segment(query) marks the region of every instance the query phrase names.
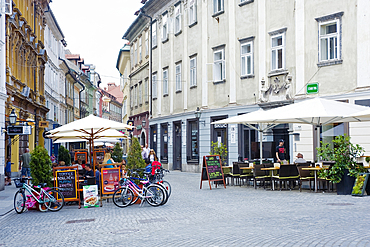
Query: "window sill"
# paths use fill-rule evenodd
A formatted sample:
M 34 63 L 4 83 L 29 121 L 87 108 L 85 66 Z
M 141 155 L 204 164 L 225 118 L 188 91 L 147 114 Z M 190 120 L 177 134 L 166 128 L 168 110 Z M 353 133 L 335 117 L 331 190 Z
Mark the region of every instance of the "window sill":
M 239 3 L 239 6 L 242 7 L 243 6 L 254 2 L 254 0 L 247 0 L 241 3 Z
M 182 32 L 182 30 L 178 31 L 176 34 L 175 32 L 175 36 L 177 36 L 181 34 Z
M 224 10 L 222 10 L 218 12 L 213 14 L 212 17 L 214 18 L 224 13 Z
M 162 42 L 163 44 L 167 42 L 169 40 L 168 36 L 165 40 L 162 40 Z
M 153 100 L 157 100 L 157 97 L 153 97 Z
M 182 90 L 177 90 L 175 93 L 177 94 L 182 92 Z
M 190 90 L 191 89 L 197 88 L 197 85 L 192 85 L 194 86 L 190 86 Z
M 187 160 L 187 163 L 193 165 L 198 165 L 199 164 L 199 160 L 193 159 L 189 160 Z
M 249 75 L 241 76 L 240 78 L 241 80 L 246 79 L 254 78 L 256 76 L 253 74 Z
M 320 62 L 316 65 L 319 67 L 329 66 L 333 65 L 342 64 L 343 62 L 343 60 L 341 59 L 337 59 L 339 60 L 329 60 Z
M 163 97 L 168 97 L 170 95 L 168 94 L 164 94 Z
M 219 84 L 227 82 L 226 81 L 226 79 L 219 81 L 213 81 L 213 84 Z
M 268 77 L 271 77 L 280 75 L 284 75 L 289 73 L 289 71 L 285 69 L 277 69 L 279 70 L 274 70 L 269 72 Z
M 190 28 L 196 25 L 197 23 L 197 21 L 194 22 L 190 24 L 189 23 L 189 28 Z
M 157 48 L 157 45 L 156 45 L 152 47 L 152 51 L 153 50 Z

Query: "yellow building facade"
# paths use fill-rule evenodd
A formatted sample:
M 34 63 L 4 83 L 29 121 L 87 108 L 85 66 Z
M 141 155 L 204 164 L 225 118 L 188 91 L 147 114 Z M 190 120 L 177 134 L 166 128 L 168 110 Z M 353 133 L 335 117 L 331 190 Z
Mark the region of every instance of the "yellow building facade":
M 32 134 L 15 136 L 11 138 L 7 135 L 6 142 L 6 157 L 11 157 L 12 167 L 12 172 L 18 172 L 19 160 L 27 147 L 32 151 L 36 145 L 44 146 L 43 129 L 39 127 L 39 122 L 45 120 L 46 114 L 48 110 L 45 105 L 44 88 L 44 73 L 47 56 L 44 46 L 44 39 L 45 19 L 44 14 L 48 9 L 50 0 L 13 0 L 13 14 L 6 17 L 6 87 L 8 98 L 6 104 L 6 117 L 14 109 L 19 121 L 29 121 L 32 128 Z M 26 124 L 23 122 L 16 124 Z

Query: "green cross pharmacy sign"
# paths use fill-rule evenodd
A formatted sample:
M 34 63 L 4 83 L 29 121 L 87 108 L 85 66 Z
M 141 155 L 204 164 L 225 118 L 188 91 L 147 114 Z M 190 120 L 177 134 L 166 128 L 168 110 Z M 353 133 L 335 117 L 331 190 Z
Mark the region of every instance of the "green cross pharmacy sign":
M 306 93 L 309 94 L 317 94 L 319 90 L 319 84 L 316 82 L 314 83 L 307 84 Z

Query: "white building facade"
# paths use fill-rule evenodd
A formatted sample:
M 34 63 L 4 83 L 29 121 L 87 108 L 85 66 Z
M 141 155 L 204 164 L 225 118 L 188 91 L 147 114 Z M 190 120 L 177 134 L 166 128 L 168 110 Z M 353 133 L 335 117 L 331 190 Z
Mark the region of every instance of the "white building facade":
M 47 24 L 45 30 L 45 47 L 48 55 L 48 59 L 45 70 L 45 89 L 46 107 L 50 110 L 47 114 L 47 120 L 49 123 L 49 127 L 45 130 L 51 130 L 61 125 L 65 124 L 65 114 L 66 110 L 65 103 L 65 77 L 64 73 L 59 66 L 60 62 L 59 58 L 65 58 L 64 49 L 66 45 L 63 34 L 51 9 L 46 12 L 46 22 Z M 53 145 L 52 140 L 50 139 L 46 139 L 44 144 L 50 155 L 53 153 L 57 154 L 58 145 Z
M 153 107 L 153 117 L 150 121 L 150 147 L 155 149 L 160 160 L 171 169 L 199 172 L 203 156 L 209 154 L 212 142 L 222 142 L 228 147 L 228 164 L 240 160 L 253 160 L 259 158 L 259 140 L 257 132 L 242 125 L 211 125 L 211 122 L 260 109 L 268 109 L 312 97 L 322 97 L 370 106 L 370 70 L 366 68 L 370 61 L 370 31 L 367 27 L 370 23 L 370 3 L 365 0 L 348 1 L 290 0 L 283 1 L 263 0 L 221 0 L 207 1 L 193 0 L 173 1 L 151 0 L 146 3 L 142 10 L 153 18 L 152 29 L 152 54 L 153 65 L 151 98 Z M 301 152 L 307 160 L 315 160 L 315 130 L 309 125 L 283 124 L 264 134 L 263 141 L 263 157 L 274 160 L 278 140 L 284 139 L 288 158 L 293 161 L 297 153 Z M 325 126 L 321 129 L 321 139 L 328 143 L 337 135 L 348 133 L 352 138 L 352 142 L 362 145 L 365 149 L 365 156 L 370 154 L 369 123 L 344 123 Z M 310 83 L 318 84 L 318 92 L 309 95 L 306 88 Z M 198 107 L 202 114 L 199 119 L 194 116 Z

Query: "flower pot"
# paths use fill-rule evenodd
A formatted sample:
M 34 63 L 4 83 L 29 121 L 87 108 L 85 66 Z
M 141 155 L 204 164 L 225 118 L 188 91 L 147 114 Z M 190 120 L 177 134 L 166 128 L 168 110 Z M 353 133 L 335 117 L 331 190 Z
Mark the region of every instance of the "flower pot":
M 348 175 L 348 171 L 349 172 L 346 168 L 344 171 L 344 174 L 342 178 L 341 182 L 336 184 L 337 191 L 337 195 L 351 195 L 353 186 L 354 186 L 355 181 L 355 177 L 352 177 Z

